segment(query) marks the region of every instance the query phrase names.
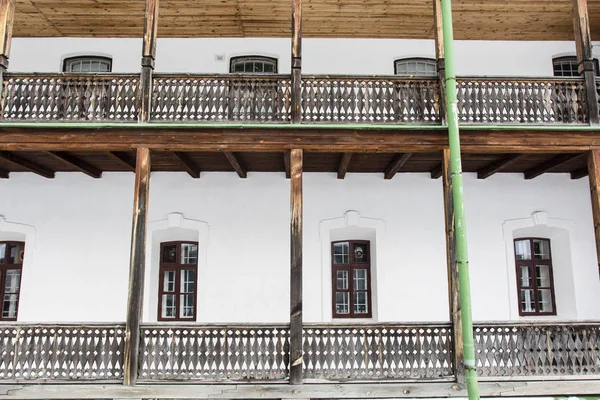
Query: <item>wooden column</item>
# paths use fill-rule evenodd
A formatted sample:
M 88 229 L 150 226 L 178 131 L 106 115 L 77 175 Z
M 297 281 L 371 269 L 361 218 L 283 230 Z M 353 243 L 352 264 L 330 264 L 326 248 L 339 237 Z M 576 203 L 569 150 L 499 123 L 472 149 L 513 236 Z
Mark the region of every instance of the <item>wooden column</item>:
M 297 385 L 302 384 L 302 363 L 303 359 L 302 348 L 302 331 L 303 327 L 302 308 L 302 261 L 303 227 L 303 201 L 302 188 L 303 150 L 297 149 L 292 149 L 290 155 L 291 183 L 290 202 L 291 200 L 291 244 L 290 248 L 291 256 L 290 306 L 290 384 Z
M 590 185 L 594 227 L 596 243 L 596 247 L 599 266 L 599 274 L 600 272 L 600 150 L 593 150 L 589 152 L 588 163 L 589 181 Z
M 124 355 L 124 385 L 135 385 L 137 379 L 139 366 L 140 326 L 142 315 L 143 296 L 145 273 L 146 233 L 150 171 L 150 152 L 148 148 L 138 148 L 137 155 L 135 178 L 134 201 L 129 282 Z
M 150 121 L 152 103 L 151 105 L 153 78 L 153 73 L 155 66 L 158 21 L 159 5 L 159 0 L 146 0 L 145 7 L 144 32 L 143 42 L 142 65 L 140 85 L 141 104 L 140 105 L 139 118 L 140 122 L 146 122 Z
M 446 123 L 447 119 L 445 108 L 445 66 L 443 34 L 442 13 L 441 0 L 433 0 L 434 28 L 435 53 L 439 83 L 439 96 L 436 103 L 439 107 L 440 118 L 442 123 Z
M 302 59 L 302 0 L 292 0 L 292 36 L 291 63 L 292 67 L 291 72 L 291 123 L 300 123 L 302 118 L 301 111 L 301 81 Z
M 15 0 L 0 0 L 0 94 L 1 96 L 4 79 L 4 72 L 8 69 L 11 45 L 13 25 L 14 20 Z
M 579 64 L 579 72 L 584 77 L 586 89 L 586 97 L 588 105 L 589 118 L 590 124 L 600 124 L 597 90 L 596 89 L 596 78 L 595 63 L 592 51 L 592 44 L 590 32 L 589 19 L 587 4 L 587 0 L 572 0 L 572 13 L 574 28 L 577 56 Z
M 453 359 L 456 378 L 458 383 L 465 383 L 465 370 L 463 362 L 463 348 L 461 310 L 459 294 L 459 287 L 458 266 L 456 256 L 456 244 L 454 220 L 454 208 L 452 190 L 452 179 L 450 171 L 450 150 L 444 148 L 442 166 L 443 190 L 445 221 L 448 280 L 450 320 L 452 324 L 453 332 L 454 354 Z

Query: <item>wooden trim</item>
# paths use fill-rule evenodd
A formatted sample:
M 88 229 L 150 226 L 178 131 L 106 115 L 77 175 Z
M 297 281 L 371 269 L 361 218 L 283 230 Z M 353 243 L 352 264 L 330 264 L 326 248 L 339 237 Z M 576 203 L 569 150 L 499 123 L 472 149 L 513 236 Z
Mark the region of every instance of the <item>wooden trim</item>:
M 152 99 L 153 75 L 155 64 L 159 9 L 159 0 L 145 0 L 144 25 L 143 47 L 141 64 L 142 66 L 140 78 L 140 95 L 139 122 L 149 122 L 152 108 Z
M 155 60 L 156 54 L 156 47 L 158 28 L 159 4 L 159 0 L 145 0 L 144 26 L 143 47 L 142 57 L 150 57 Z
M 107 151 L 108 155 L 135 173 L 136 165 L 136 155 L 128 151 Z
M 292 0 L 292 35 L 291 68 L 291 123 L 300 123 L 302 119 L 301 100 L 301 83 L 302 79 L 301 75 L 302 71 L 302 0 Z
M 397 154 L 396 156 L 387 168 L 384 175 L 384 179 L 388 180 L 393 178 L 398 171 L 402 168 L 412 155 L 412 153 L 406 153 L 402 154 Z
M 303 358 L 303 301 L 302 297 L 303 277 L 302 267 L 303 259 L 303 150 L 293 149 L 290 154 L 291 177 L 290 188 L 291 213 L 290 226 L 290 266 L 291 270 L 290 275 L 290 379 L 290 385 L 301 385 L 303 378 L 302 372 Z
M 77 169 L 81 172 L 93 178 L 97 179 L 101 178 L 103 171 L 80 159 L 66 152 L 59 151 L 57 152 L 50 152 L 46 153 L 65 163 Z
M 353 155 L 353 153 L 343 153 L 340 159 L 340 161 L 338 167 L 337 178 L 340 179 L 344 179 L 346 174 Z
M 554 157 L 553 158 L 525 171 L 524 176 L 526 180 L 534 179 L 535 178 L 558 167 L 585 155 L 584 153 L 580 154 L 561 154 Z
M 589 152 L 588 157 L 589 184 L 590 188 L 592 210 L 593 222 L 596 243 L 597 259 L 599 272 L 600 274 L 600 150 L 593 150 Z
M 223 152 L 223 153 L 233 168 L 240 178 L 247 178 L 247 172 L 241 165 L 234 153 L 227 151 Z
M 0 169 L 0 179 L 9 179 L 10 173 L 9 171 L 2 169 Z
M 441 176 L 442 178 L 443 170 L 443 164 L 441 163 L 433 169 L 430 173 L 432 179 L 439 179 Z
M 10 56 L 12 37 L 15 9 L 15 0 L 0 0 L 0 68 L 4 70 L 8 69 L 8 60 Z
M 5 151 L 0 151 L 0 158 L 22 167 L 32 172 L 49 179 L 53 179 L 55 176 L 55 172 L 49 168 L 45 167 L 21 157 L 13 153 Z
M 571 179 L 575 180 L 580 179 L 586 176 L 588 176 L 588 168 L 586 167 L 584 167 L 573 171 L 570 173 L 571 177 Z
M 177 160 L 181 166 L 185 169 L 190 176 L 197 179 L 201 177 L 200 176 L 201 170 L 188 155 L 187 153 L 183 152 L 176 151 L 171 153 Z
M 140 325 L 142 317 L 142 313 L 145 273 L 146 237 L 149 186 L 151 165 L 150 149 L 146 148 L 137 148 L 134 196 L 131 251 L 128 296 L 124 358 L 123 367 L 123 385 L 135 385 L 138 375 L 138 365 L 140 335 Z
M 286 179 L 290 179 L 291 178 L 290 163 L 290 152 L 288 151 L 284 151 L 283 154 L 284 162 L 284 166 L 286 177 Z
M 501 171 L 520 160 L 526 156 L 523 154 L 509 154 L 491 163 L 477 171 L 477 175 L 478 179 L 486 179 L 496 173 Z

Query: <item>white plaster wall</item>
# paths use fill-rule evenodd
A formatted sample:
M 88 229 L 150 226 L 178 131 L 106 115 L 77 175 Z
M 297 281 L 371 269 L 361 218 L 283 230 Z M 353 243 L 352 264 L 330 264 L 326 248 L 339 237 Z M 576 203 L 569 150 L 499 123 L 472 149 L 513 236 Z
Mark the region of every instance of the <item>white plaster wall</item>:
M 125 316 L 129 255 L 133 177 L 132 173 L 106 173 L 98 181 L 78 173 L 58 173 L 55 180 L 47 180 L 28 173 L 13 173 L 10 180 L 0 180 L 0 214 L 9 222 L 29 225 L 35 229 L 35 245 L 23 278 L 19 320 L 25 321 L 123 321 Z M 289 314 L 289 181 L 280 173 L 250 173 L 247 179 L 239 179 L 235 173 L 205 173 L 197 181 L 182 173 L 153 173 L 150 186 L 149 221 L 165 220 L 172 212 L 207 225 L 206 270 L 199 273 L 198 322 L 287 322 Z M 322 221 L 343 217 L 350 210 L 384 227 L 377 229 L 376 296 L 377 321 L 430 321 L 447 319 L 447 287 L 441 180 L 430 180 L 429 174 L 400 174 L 388 182 L 379 174 L 348 174 L 345 180 L 337 180 L 335 174 L 304 174 L 304 315 L 307 322 L 330 321 L 322 301 L 325 282 L 319 229 Z M 507 320 L 511 318 L 509 289 L 503 223 L 508 220 L 530 217 L 532 213 L 542 211 L 551 217 L 570 221 L 572 277 L 578 319 L 600 319 L 600 285 L 597 267 L 588 184 L 586 179 L 572 181 L 567 174 L 545 175 L 527 182 L 519 174 L 498 174 L 484 181 L 468 174 L 464 178 L 475 320 Z M 145 320 L 152 320 L 154 313 L 147 306 Z M 0 228 L 0 238 L 9 239 L 10 233 Z M 553 268 L 561 268 L 561 260 L 556 259 Z M 147 296 L 154 296 L 155 289 L 150 289 Z
M 303 74 L 337 74 L 390 75 L 394 73 L 393 60 L 405 57 L 434 57 L 434 45 L 432 40 L 386 39 L 303 39 Z M 290 40 L 282 38 L 223 38 L 191 39 L 159 39 L 157 46 L 156 72 L 212 73 L 228 73 L 230 57 L 244 55 L 263 55 L 279 58 L 279 73 L 290 73 Z M 552 60 L 554 56 L 575 54 L 575 42 L 479 41 L 456 41 L 456 70 L 459 75 L 518 76 L 552 76 Z M 62 59 L 69 56 L 87 54 L 113 56 L 113 73 L 139 72 L 141 59 L 141 39 L 87 38 L 14 38 L 9 70 L 17 72 L 59 72 L 62 67 Z M 600 56 L 600 51 L 595 50 L 596 56 Z

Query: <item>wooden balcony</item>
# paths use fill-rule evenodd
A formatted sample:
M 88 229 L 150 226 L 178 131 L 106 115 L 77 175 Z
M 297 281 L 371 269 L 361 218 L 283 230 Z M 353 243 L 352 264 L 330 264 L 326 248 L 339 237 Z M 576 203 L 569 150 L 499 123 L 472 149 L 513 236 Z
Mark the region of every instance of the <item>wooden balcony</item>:
M 290 75 L 165 75 L 156 74 L 153 78 L 150 112 L 150 122 L 179 123 L 290 123 L 292 90 Z M 369 77 L 344 76 L 304 76 L 301 85 L 301 122 L 306 124 L 441 125 L 443 109 L 439 80 L 435 78 Z M 138 122 L 141 100 L 139 75 L 97 74 L 84 75 L 62 74 L 27 74 L 5 73 L 0 115 L 5 122 Z M 584 81 L 578 78 L 459 78 L 458 83 L 458 107 L 460 123 L 478 125 L 568 125 L 587 124 L 589 120 Z
M 284 325 L 209 325 L 169 325 L 149 324 L 142 327 L 140 349 L 140 382 L 184 381 L 189 382 L 260 382 L 283 383 L 287 381 L 289 368 L 289 328 Z M 305 325 L 303 336 L 304 366 L 303 374 L 306 381 L 450 381 L 454 379 L 452 334 L 450 324 L 382 324 L 370 326 L 342 325 Z M 0 382 L 51 382 L 56 381 L 119 382 L 123 376 L 124 324 L 108 325 L 19 325 L 3 326 L 0 330 Z M 475 325 L 475 339 L 478 374 L 482 379 L 495 380 L 513 379 L 530 380 L 600 378 L 600 323 L 492 323 Z

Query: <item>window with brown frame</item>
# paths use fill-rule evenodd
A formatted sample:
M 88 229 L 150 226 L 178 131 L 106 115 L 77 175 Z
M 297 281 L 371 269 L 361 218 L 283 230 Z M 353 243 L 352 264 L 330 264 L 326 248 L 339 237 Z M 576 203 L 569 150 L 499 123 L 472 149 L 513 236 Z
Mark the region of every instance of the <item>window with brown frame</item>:
M 112 58 L 100 56 L 77 56 L 63 59 L 63 72 L 74 73 L 107 73 L 112 71 Z
M 519 305 L 519 312 L 521 316 L 544 315 L 556 315 L 556 309 L 553 276 L 551 252 L 550 240 L 543 238 L 520 238 L 514 240 L 517 282 Z
M 196 285 L 198 254 L 198 244 L 195 242 L 168 242 L 161 243 L 160 256 L 159 299 L 158 321 L 196 321 Z
M 370 242 L 366 241 L 341 241 L 332 243 L 332 292 L 333 318 L 370 318 L 372 315 L 370 264 Z
M 0 315 L 0 320 L 5 321 L 17 321 L 20 288 L 25 244 L 22 242 L 0 242 L 0 284 L 2 303 L 2 311 Z

